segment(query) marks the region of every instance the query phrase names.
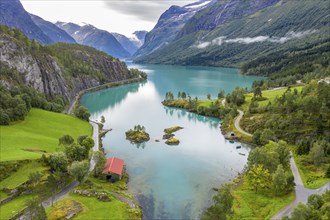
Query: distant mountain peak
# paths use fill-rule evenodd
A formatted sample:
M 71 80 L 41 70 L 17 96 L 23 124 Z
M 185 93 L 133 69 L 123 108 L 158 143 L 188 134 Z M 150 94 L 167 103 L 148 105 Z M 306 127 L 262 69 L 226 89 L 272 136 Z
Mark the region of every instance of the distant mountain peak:
M 69 34 L 68 34 L 63 30 L 54 24 L 50 22 L 44 20 L 40 17 L 36 15 L 30 14 L 31 18 L 36 25 L 54 42 L 77 43 L 76 42 Z
M 80 25 L 74 23 L 68 22 L 56 22 L 55 24 L 60 28 L 67 32 L 72 37 L 79 43 L 84 45 L 91 46 L 106 53 L 115 57 L 122 58 L 127 58 L 131 56 L 131 55 L 118 41 L 112 34 L 104 30 L 99 29 L 94 26 L 90 24 L 84 23 L 80 23 Z

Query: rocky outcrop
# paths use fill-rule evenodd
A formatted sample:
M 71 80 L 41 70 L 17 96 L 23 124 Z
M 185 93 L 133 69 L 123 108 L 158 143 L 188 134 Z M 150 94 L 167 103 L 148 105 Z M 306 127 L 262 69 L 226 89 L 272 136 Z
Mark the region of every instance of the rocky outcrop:
M 35 51 L 25 46 L 21 42 L 7 34 L 0 32 L 0 63 L 1 67 L 13 70 L 18 73 L 18 76 L 14 74 L 0 75 L 0 83 L 6 87 L 17 86 L 18 82 L 23 82 L 24 84 L 32 87 L 38 91 L 44 93 L 47 97 L 52 98 L 59 96 L 63 96 L 68 102 L 72 101 L 76 94 L 83 90 L 109 82 L 124 80 L 129 78 L 129 72 L 125 64 L 114 58 L 90 48 L 78 45 L 72 45 L 72 48 L 68 48 L 66 52 L 72 57 L 74 57 L 74 62 L 82 63 L 95 72 L 90 74 L 82 73 L 70 72 L 66 66 L 70 66 L 71 63 L 65 64 L 58 58 L 65 56 L 59 52 L 64 50 L 60 49 L 52 54 L 47 49 Z M 69 47 L 69 45 L 63 44 L 63 47 Z
M 191 18 L 195 15 L 195 13 L 205 7 L 209 4 L 213 4 L 213 2 L 211 1 L 202 0 L 192 4 L 187 5 L 182 7 L 178 6 L 172 6 L 161 15 L 155 27 L 151 31 L 146 34 L 144 43 L 142 47 L 138 50 L 134 56 L 137 61 L 139 61 L 139 57 L 142 57 L 162 48 L 169 44 L 173 40 L 174 40 L 176 36 L 184 26 L 189 20 Z

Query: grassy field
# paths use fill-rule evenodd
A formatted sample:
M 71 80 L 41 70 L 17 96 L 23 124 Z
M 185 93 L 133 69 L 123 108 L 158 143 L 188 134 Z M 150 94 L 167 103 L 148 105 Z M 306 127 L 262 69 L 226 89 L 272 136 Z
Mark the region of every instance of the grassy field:
M 8 177 L 2 181 L 0 183 L 0 190 L 4 188 L 14 189 L 28 180 L 28 177 L 31 171 L 37 171 L 42 172 L 42 171 L 47 169 L 47 168 L 42 166 L 41 164 L 36 161 L 33 161 L 21 167 L 18 171 L 14 172 Z
M 60 207 L 64 207 L 72 201 L 75 201 L 81 203 L 83 207 L 83 211 L 78 214 L 74 219 L 140 219 L 139 209 L 132 209 L 125 203 L 112 196 L 110 197 L 111 201 L 109 202 L 104 202 L 100 201 L 93 197 L 89 197 L 73 194 L 71 194 L 63 200 L 58 203 L 53 207 L 46 208 L 46 210 L 48 217 L 56 216 L 58 211 Z M 92 191 L 105 192 L 114 192 L 119 193 L 131 199 L 131 195 L 126 195 L 128 194 L 124 192 L 127 190 L 127 186 L 126 182 L 128 177 L 124 175 L 123 179 L 114 183 L 110 183 L 106 181 L 95 178 L 91 175 L 86 182 L 76 187 L 76 189 Z
M 24 208 L 26 205 L 27 201 L 31 199 L 32 197 L 32 195 L 23 195 L 25 196 L 20 196 L 17 198 L 5 204 L 0 206 L 0 219 L 10 219 L 8 218 Z
M 128 213 L 129 213 L 128 209 L 130 209 L 128 205 L 114 198 L 109 202 L 101 202 L 96 198 L 92 197 L 88 197 L 72 194 L 71 194 L 63 200 L 57 203 L 54 207 L 50 207 L 46 209 L 48 216 L 54 215 L 53 211 L 56 210 L 55 208 L 63 206 L 68 201 L 72 200 L 81 203 L 83 207 L 83 211 L 79 212 L 74 219 L 79 219 L 83 220 L 90 219 L 131 219 Z
M 1 152 L 0 157 L 0 161 L 28 159 L 35 159 L 40 157 L 40 151 L 54 152 L 58 146 L 58 138 L 66 134 L 68 134 L 76 138 L 80 135 L 86 134 L 91 135 L 92 133 L 92 127 L 86 122 L 69 115 L 51 112 L 39 109 L 31 109 L 24 121 L 21 121 L 9 126 L 0 126 L 1 136 L 0 142 L 1 140 L 0 148 Z M 22 149 L 30 149 L 28 151 Z
M 276 97 L 280 97 L 284 94 L 287 89 L 286 86 L 285 88 L 272 90 L 268 90 L 262 91 L 262 97 L 267 98 L 266 100 L 260 101 L 258 102 L 259 106 L 266 106 L 269 102 L 273 102 L 274 101 Z M 245 102 L 240 108 L 244 110 L 245 111 L 247 111 L 251 102 L 252 96 L 253 98 L 253 93 L 247 93 L 249 94 L 245 94 Z M 300 92 L 301 92 L 304 86 L 299 86 L 291 88 L 292 90 L 297 89 L 299 93 Z
M 295 160 L 301 176 L 303 182 L 305 187 L 307 188 L 316 189 L 322 186 L 327 183 L 330 179 L 325 177 L 325 172 L 328 166 L 328 164 L 327 163 L 323 163 L 320 167 L 317 167 L 312 164 L 310 164 L 303 161 L 308 161 L 308 155 L 295 155 Z
M 244 219 L 269 219 L 284 207 L 293 201 L 295 197 L 294 192 L 282 197 L 275 197 L 271 195 L 265 195 L 260 193 L 256 193 L 250 190 L 247 182 L 244 178 L 243 182 L 238 185 L 233 192 L 234 200 L 233 208 L 235 213 L 231 219 L 237 220 Z

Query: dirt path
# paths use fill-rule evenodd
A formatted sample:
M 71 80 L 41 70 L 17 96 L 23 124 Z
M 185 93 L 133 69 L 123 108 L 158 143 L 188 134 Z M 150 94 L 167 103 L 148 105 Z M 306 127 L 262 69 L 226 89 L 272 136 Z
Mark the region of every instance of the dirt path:
M 236 119 L 234 123 L 235 128 L 241 133 L 247 136 L 248 136 L 252 137 L 253 135 L 245 131 L 241 128 L 239 124 L 240 124 L 240 120 L 241 120 L 244 114 L 242 110 L 237 109 L 238 113 L 239 111 L 239 115 Z M 226 99 L 223 99 L 222 102 L 221 102 L 224 107 L 226 103 Z
M 132 208 L 135 208 L 135 204 L 129 199 L 115 192 L 112 192 L 113 195 L 119 200 L 129 205 L 131 209 Z
M 242 110 L 237 109 L 238 113 L 239 111 L 239 116 L 237 117 L 234 124 L 236 129 L 241 133 L 247 136 L 248 136 L 252 137 L 253 135 L 245 131 L 241 128 L 239 124 L 241 119 L 242 119 L 242 118 L 244 114 Z

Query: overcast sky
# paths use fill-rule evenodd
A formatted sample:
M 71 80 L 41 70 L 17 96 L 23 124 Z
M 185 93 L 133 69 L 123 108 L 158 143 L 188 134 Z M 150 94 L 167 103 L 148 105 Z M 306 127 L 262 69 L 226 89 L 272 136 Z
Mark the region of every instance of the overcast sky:
M 155 25 L 160 15 L 172 5 L 178 5 L 182 6 L 196 1 L 198 0 L 102 0 L 49 0 L 45 1 L 39 0 L 21 0 L 24 8 L 31 13 L 39 16 L 46 20 L 53 22 L 60 21 L 78 23 L 90 23 L 98 28 L 106 30 L 110 32 L 117 32 L 128 36 L 136 30 L 145 30 L 150 31 Z

